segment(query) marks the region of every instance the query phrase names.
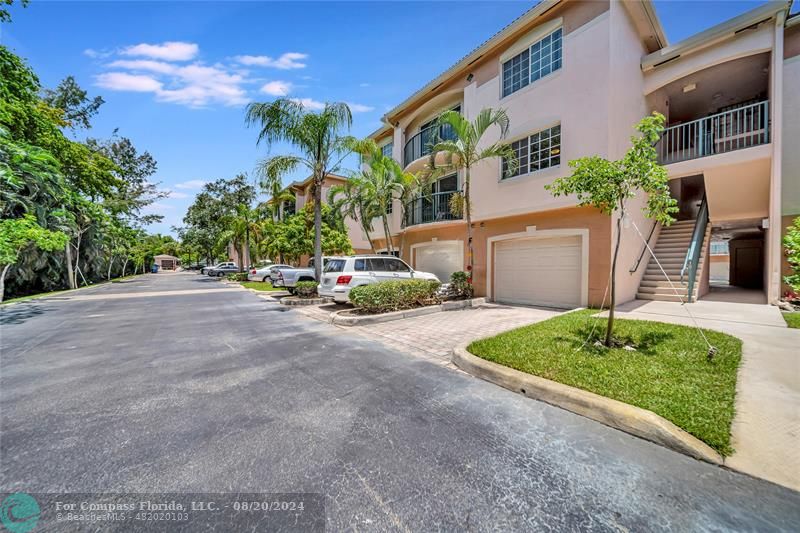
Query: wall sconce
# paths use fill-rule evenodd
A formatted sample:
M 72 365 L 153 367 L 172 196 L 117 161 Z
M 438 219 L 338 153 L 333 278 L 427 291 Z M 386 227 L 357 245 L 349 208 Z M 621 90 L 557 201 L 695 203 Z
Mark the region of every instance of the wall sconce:
M 474 77 L 473 73 L 471 73 L 467 76 L 466 80 L 467 82 L 471 82 L 472 81 Z

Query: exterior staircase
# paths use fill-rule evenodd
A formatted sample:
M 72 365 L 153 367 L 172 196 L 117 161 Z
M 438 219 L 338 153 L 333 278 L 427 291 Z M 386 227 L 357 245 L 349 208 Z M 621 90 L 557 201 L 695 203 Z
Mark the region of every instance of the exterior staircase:
M 680 277 L 681 271 L 691 242 L 696 220 L 686 220 L 676 222 L 667 227 L 662 227 L 657 243 L 653 250 L 655 257 L 650 258 L 636 296 L 639 299 L 680 302 L 687 301 L 688 293 L 688 281 L 685 276 L 682 284 Z M 706 230 L 693 289 L 692 302 L 697 300 L 701 275 L 711 232 L 711 224 L 707 224 Z M 669 282 L 659 267 L 655 259 L 656 257 L 669 278 Z

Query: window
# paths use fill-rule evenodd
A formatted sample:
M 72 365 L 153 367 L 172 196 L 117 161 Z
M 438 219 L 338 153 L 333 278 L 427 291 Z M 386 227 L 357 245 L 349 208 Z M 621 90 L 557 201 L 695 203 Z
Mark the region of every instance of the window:
M 387 267 L 387 271 L 392 272 L 409 272 L 410 268 L 403 262 L 399 260 L 395 259 L 385 259 L 386 267 Z
M 357 271 L 365 271 L 367 270 L 366 259 L 361 258 L 363 259 L 356 259 L 354 263 L 354 270 Z
M 514 151 L 518 166 L 513 173 L 509 173 L 509 167 L 507 161 L 503 160 L 503 179 L 521 175 L 556 166 L 560 164 L 560 144 L 561 137 L 559 124 L 550 128 L 535 133 L 530 136 L 511 143 L 511 147 Z
M 389 198 L 387 202 L 386 208 L 386 212 L 387 214 L 391 214 L 393 210 L 393 203 L 394 199 L 393 198 Z
M 715 242 L 711 241 L 711 249 L 710 251 L 711 255 L 729 255 L 729 247 L 727 241 L 721 241 Z
M 393 143 L 389 143 L 381 147 L 381 151 L 382 155 L 388 157 L 392 158 Z
M 502 97 L 507 96 L 561 68 L 562 64 L 562 29 L 559 28 L 535 43 L 527 49 L 503 63 Z
M 390 256 L 399 257 L 400 254 L 399 250 L 394 250 L 390 252 L 385 250 L 377 253 L 381 254 L 379 255 L 385 255 Z
M 376 271 L 381 272 L 386 271 L 385 263 L 383 258 L 368 258 L 367 263 L 369 271 Z
M 327 273 L 336 272 L 343 272 L 345 264 L 345 259 L 332 259 L 327 262 L 323 271 Z

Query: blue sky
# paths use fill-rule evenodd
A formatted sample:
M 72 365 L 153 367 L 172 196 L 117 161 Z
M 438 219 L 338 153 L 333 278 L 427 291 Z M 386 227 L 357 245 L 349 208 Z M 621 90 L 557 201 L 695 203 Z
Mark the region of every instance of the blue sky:
M 114 129 L 154 155 L 160 167 L 155 178 L 172 195 L 152 208 L 165 217 L 163 223 L 152 226 L 151 231 L 168 232 L 171 225 L 179 225 L 187 207 L 202 183 L 246 171 L 252 175 L 257 160 L 267 155 L 265 148 L 255 146 L 256 132 L 244 126 L 243 109 L 247 101 L 267 101 L 283 94 L 304 100 L 312 106 L 325 101 L 347 101 L 356 110 L 352 134 L 363 137 L 379 126 L 380 116 L 533 5 L 532 1 L 484 2 L 96 2 L 52 1 L 12 7 L 13 23 L 0 26 L 0 41 L 30 62 L 46 87 L 52 87 L 69 74 L 93 95 L 101 94 L 106 101 L 87 136 L 108 138 Z M 671 43 L 763 4 L 759 1 L 695 1 L 658 1 L 654 2 Z M 273 154 L 287 149 L 274 146 Z

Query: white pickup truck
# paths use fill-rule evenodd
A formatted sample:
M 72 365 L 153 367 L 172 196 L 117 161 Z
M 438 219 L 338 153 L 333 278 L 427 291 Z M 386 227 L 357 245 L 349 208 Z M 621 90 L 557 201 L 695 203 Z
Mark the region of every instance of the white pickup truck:
M 273 287 L 282 287 L 292 294 L 295 294 L 295 288 L 297 283 L 301 281 L 316 281 L 314 265 L 314 258 L 310 258 L 307 267 L 291 267 L 275 269 L 270 275 L 270 279 Z M 323 256 L 323 270 L 328 261 L 334 257 Z

